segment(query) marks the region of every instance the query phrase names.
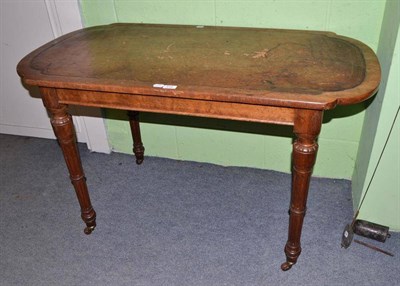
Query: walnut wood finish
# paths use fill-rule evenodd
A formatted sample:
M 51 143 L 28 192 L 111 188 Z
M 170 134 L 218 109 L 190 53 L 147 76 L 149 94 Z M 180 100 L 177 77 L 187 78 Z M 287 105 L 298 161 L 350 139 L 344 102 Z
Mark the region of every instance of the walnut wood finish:
M 291 268 L 296 262 L 301 252 L 300 240 L 304 216 L 305 216 L 308 192 L 312 169 L 315 163 L 318 147 L 316 139 L 321 129 L 323 111 L 305 110 L 299 109 L 296 113 L 294 125 L 294 132 L 297 137 L 293 145 L 293 152 L 292 191 L 291 196 L 288 240 L 285 247 L 287 261 L 280 267 L 285 271 Z
M 145 149 L 142 142 L 140 130 L 139 119 L 139 112 L 135 111 L 128 111 L 128 114 L 131 131 L 133 142 L 133 152 L 135 155 L 136 159 L 136 163 L 139 165 L 143 162 L 144 158 L 144 153 Z
M 378 61 L 373 51 L 361 42 L 328 32 L 262 29 L 130 24 L 114 24 L 83 29 L 63 36 L 39 48 L 28 55 L 18 64 L 17 71 L 25 83 L 40 87 L 44 104 L 49 111 L 54 131 L 60 143 L 82 211 L 82 217 L 87 226 L 84 233 L 90 233 L 95 227 L 95 213 L 91 205 L 75 140 L 71 118 L 67 112 L 67 104 L 113 108 L 130 111 L 130 123 L 134 144 L 133 150 L 138 164 L 142 163 L 144 149 L 140 133 L 138 112 L 145 111 L 278 124 L 293 125 L 296 140 L 293 145 L 293 174 L 288 238 L 285 248 L 286 260 L 280 268 L 288 270 L 296 263 L 301 251 L 300 240 L 310 179 L 318 148 L 316 140 L 321 128 L 323 111 L 342 105 L 358 103 L 372 96 L 377 90 L 380 80 L 380 69 Z
M 60 102 L 77 105 L 105 107 L 124 110 L 129 108 L 133 108 L 138 111 L 144 111 L 196 116 L 256 122 L 281 124 L 284 125 L 293 125 L 295 110 L 291 108 L 248 104 L 194 99 L 178 98 L 159 96 L 153 96 L 136 94 L 133 96 L 129 94 L 105 92 L 84 91 L 63 89 L 56 89 Z
M 96 214 L 91 204 L 91 203 L 81 162 L 79 152 L 76 143 L 76 139 L 71 115 L 67 113 L 67 105 L 58 103 L 56 91 L 54 89 L 44 88 L 40 88 L 43 102 L 50 114 L 52 127 L 62 150 L 68 170 L 69 170 L 71 182 L 73 184 L 81 209 L 81 217 L 87 226 L 84 230 L 84 234 L 89 234 L 96 228 Z

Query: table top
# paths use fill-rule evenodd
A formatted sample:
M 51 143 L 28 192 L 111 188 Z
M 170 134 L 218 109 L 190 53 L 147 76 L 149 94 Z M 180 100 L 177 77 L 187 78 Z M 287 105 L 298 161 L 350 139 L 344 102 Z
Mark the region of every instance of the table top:
M 380 82 L 380 69 L 378 61 L 373 51 L 361 42 L 329 32 L 290 30 L 197 26 L 153 25 L 145 24 L 113 24 L 82 29 L 68 34 L 52 41 L 29 54 L 20 62 L 17 68 L 18 73 L 27 84 L 48 87 L 174 97 L 265 105 L 318 109 L 331 109 L 337 105 L 352 104 L 362 101 L 374 94 Z

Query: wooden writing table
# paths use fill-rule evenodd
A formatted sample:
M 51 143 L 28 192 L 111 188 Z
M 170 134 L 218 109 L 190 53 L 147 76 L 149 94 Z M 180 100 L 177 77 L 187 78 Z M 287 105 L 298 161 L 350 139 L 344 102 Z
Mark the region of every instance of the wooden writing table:
M 324 110 L 332 109 L 339 105 L 346 105 L 361 102 L 375 93 L 380 81 L 380 69 L 378 61 L 373 51 L 361 42 L 332 33 L 288 30 L 132 24 L 114 24 L 83 29 L 66 35 L 50 42 L 26 56 L 17 67 L 18 73 L 26 84 L 39 86 L 44 104 L 51 116 L 51 123 L 60 144 L 81 208 L 82 219 L 86 224 L 85 233 L 90 234 L 96 225 L 96 214 L 91 204 L 77 146 L 71 117 L 66 110 L 68 104 L 130 110 L 130 121 L 134 143 L 134 150 L 138 165 L 143 161 L 144 148 L 140 136 L 138 112 L 142 111 L 196 116 L 288 125 L 292 125 L 296 136 L 293 146 L 293 172 L 288 239 L 285 247 L 286 261 L 282 265 L 282 270 L 289 270 L 301 253 L 300 239 L 310 179 L 318 148 L 316 140 L 320 130 Z

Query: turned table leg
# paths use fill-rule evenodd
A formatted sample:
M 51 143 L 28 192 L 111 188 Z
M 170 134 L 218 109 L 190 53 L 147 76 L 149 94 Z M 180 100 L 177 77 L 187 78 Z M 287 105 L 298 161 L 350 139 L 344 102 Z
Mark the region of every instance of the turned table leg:
M 41 88 L 41 91 L 43 102 L 50 114 L 52 127 L 62 150 L 66 164 L 70 174 L 70 178 L 75 190 L 81 209 L 81 216 L 86 225 L 84 232 L 86 234 L 90 234 L 96 226 L 96 214 L 91 204 L 91 203 L 81 162 L 79 152 L 77 147 L 75 134 L 71 115 L 67 113 L 67 105 L 58 103 L 57 93 L 55 89 Z
M 316 140 L 321 128 L 323 111 L 315 110 L 297 110 L 294 125 L 294 132 L 297 137 L 293 145 L 293 154 L 292 187 L 290 207 L 290 212 L 288 236 L 288 240 L 285 247 L 286 261 L 280 266 L 284 271 L 288 270 L 296 263 L 301 251 L 301 247 L 300 240 L 303 222 L 306 210 L 306 205 L 309 186 L 312 170 L 315 163 L 318 147 Z
M 142 142 L 140 130 L 139 119 L 139 112 L 135 111 L 128 111 L 129 121 L 132 135 L 133 143 L 133 151 L 135 155 L 137 164 L 141 164 L 143 162 L 144 158 L 144 151 L 145 149 Z

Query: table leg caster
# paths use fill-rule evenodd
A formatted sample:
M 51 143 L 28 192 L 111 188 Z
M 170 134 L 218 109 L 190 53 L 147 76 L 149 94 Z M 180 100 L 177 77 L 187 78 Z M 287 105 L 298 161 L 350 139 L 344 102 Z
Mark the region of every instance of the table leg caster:
M 289 261 L 285 262 L 281 265 L 281 269 L 284 271 L 288 271 L 287 270 L 291 269 L 291 267 L 295 264 L 292 262 L 287 262 Z
M 91 226 L 89 226 L 85 227 L 84 232 L 86 235 L 90 235 L 95 228 L 95 225 Z
M 137 139 L 137 137 L 134 142 L 133 152 L 136 158 L 136 164 L 139 165 L 144 161 L 144 153 L 145 149 L 141 141 L 141 139 Z M 136 140 L 140 140 L 139 142 Z
M 136 160 L 136 164 L 138 165 L 142 164 L 142 163 L 144 159 L 143 157 L 135 156 L 137 157 Z

